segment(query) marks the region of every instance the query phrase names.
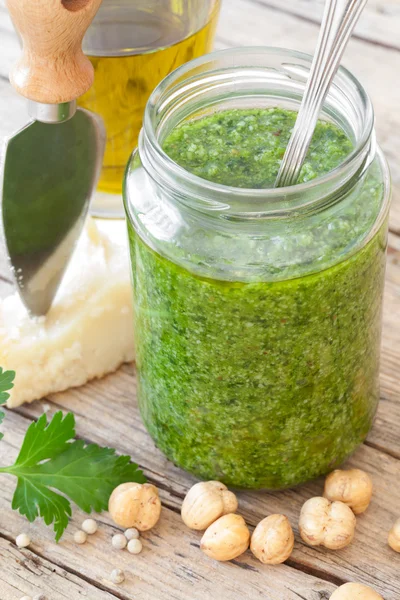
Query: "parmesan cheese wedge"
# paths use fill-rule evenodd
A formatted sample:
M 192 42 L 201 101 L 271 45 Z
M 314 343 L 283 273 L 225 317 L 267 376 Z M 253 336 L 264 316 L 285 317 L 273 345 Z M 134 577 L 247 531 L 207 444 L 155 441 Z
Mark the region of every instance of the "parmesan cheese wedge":
M 113 236 L 109 231 L 100 231 L 93 220 L 89 219 L 52 307 L 46 317 L 30 318 L 17 293 L 11 295 L 0 302 L 0 367 L 16 371 L 15 383 L 7 405 L 12 408 L 50 394 L 83 384 L 92 379 L 116 370 L 122 363 L 134 360 L 132 304 L 127 242 L 122 223 L 118 224 Z

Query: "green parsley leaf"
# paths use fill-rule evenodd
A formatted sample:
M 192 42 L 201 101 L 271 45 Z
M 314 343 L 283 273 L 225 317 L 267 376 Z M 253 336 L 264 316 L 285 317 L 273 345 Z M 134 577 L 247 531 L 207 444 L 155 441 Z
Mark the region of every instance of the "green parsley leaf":
M 4 371 L 0 366 L 0 404 L 4 404 L 8 399 L 10 395 L 8 391 L 12 389 L 14 385 L 13 383 L 15 376 L 15 371 Z
M 15 376 L 15 371 L 4 371 L 0 366 L 0 405 L 4 404 L 8 399 L 10 395 L 8 391 L 13 388 L 14 384 L 13 383 Z M 3 421 L 5 415 L 3 411 L 0 411 L 0 425 Z M 0 440 L 3 438 L 3 434 L 0 432 Z
M 142 483 L 147 481 L 135 463 L 130 462 L 130 456 L 117 456 L 114 449 L 100 447 L 94 444 L 86 444 L 81 440 L 70 441 L 75 437 L 75 422 L 73 414 L 69 412 L 64 418 L 61 412 L 57 412 L 48 424 L 46 415 L 42 415 L 37 422 L 31 424 L 26 433 L 19 455 L 13 466 L 0 469 L 0 473 L 8 473 L 16 476 L 18 480 L 11 507 L 24 515 L 32 522 L 40 515 L 47 525 L 53 524 L 57 542 L 61 537 L 71 515 L 70 499 L 86 512 L 107 510 L 110 494 L 119 484 L 132 481 Z
M 75 421 L 73 413 L 69 413 L 64 417 L 60 410 L 53 417 L 48 425 L 46 414 L 43 414 L 36 423 L 32 423 L 26 432 L 25 437 L 15 464 L 19 466 L 19 468 L 33 466 L 43 460 L 52 458 L 58 453 L 64 452 L 69 446 L 68 442 L 75 437 Z

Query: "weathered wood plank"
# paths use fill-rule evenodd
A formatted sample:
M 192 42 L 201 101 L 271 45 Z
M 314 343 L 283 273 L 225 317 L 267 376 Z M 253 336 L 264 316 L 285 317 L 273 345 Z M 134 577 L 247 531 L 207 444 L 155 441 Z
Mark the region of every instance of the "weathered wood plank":
M 111 537 L 117 531 L 106 512 L 99 516 L 99 531 L 93 536 L 89 536 L 87 544 L 80 546 L 73 543 L 73 533 L 80 525 L 84 517 L 82 512 L 75 510 L 70 526 L 59 544 L 55 543 L 52 531 L 39 522 L 28 526 L 24 519 L 9 508 L 15 482 L 9 477 L 2 477 L 0 489 L 0 529 L 8 538 L 13 538 L 23 530 L 28 530 L 32 541 L 31 550 L 39 556 L 84 577 L 92 585 L 98 586 L 124 600 L 136 598 L 143 600 L 214 600 L 216 591 L 223 600 L 236 600 L 240 598 L 274 600 L 318 600 L 329 597 L 333 591 L 334 585 L 285 565 L 274 568 L 263 566 L 248 552 L 233 563 L 224 564 L 211 561 L 199 549 L 200 534 L 187 529 L 183 524 L 179 515 L 164 506 L 159 524 L 152 530 L 142 536 L 144 550 L 140 555 L 132 556 L 126 551 L 117 551 L 111 547 Z M 28 421 L 21 416 L 9 412 L 3 428 L 6 434 L 2 444 L 2 461 L 8 464 L 15 456 Z M 108 580 L 112 568 L 122 568 L 127 576 L 123 585 L 115 586 Z M 171 502 L 168 492 L 161 490 L 162 502 Z M 87 597 L 102 600 L 109 596 L 91 596 L 88 586 Z M 49 600 L 61 600 L 65 597 L 51 595 Z M 8 556 L 4 569 L 8 567 L 10 560 Z
M 20 550 L 7 540 L 0 538 L 0 582 L 1 600 L 16 600 L 25 595 L 32 597 L 41 593 L 46 596 L 46 600 L 80 600 L 84 597 L 90 600 L 111 600 L 118 597 L 91 585 L 80 578 L 27 550 Z
M 400 25 L 400 8 L 398 0 L 369 0 L 359 22 L 356 27 L 354 35 L 359 38 L 386 47 L 400 49 L 400 41 L 399 37 Z M 321 21 L 325 0 L 290 0 L 290 2 L 283 2 L 280 0 L 249 0 L 249 8 L 253 3 L 262 4 L 269 8 L 273 8 L 281 12 L 291 14 L 317 24 Z
M 321 549 L 311 549 L 300 543 L 296 545 L 290 564 L 329 579 L 333 577 L 340 580 L 358 580 L 373 586 L 384 594 L 385 600 L 394 600 L 400 596 L 400 581 L 398 577 L 399 557 L 386 546 L 386 538 L 391 525 L 398 516 L 398 498 L 400 494 L 399 461 L 373 448 L 363 445 L 354 455 L 349 464 L 366 470 L 373 477 L 375 485 L 375 498 L 367 514 L 359 519 L 356 541 L 349 548 L 337 553 L 328 552 Z M 134 397 L 134 376 L 131 368 L 125 367 L 118 373 L 105 379 L 54 397 L 56 404 L 50 403 L 50 414 L 60 408 L 71 410 L 76 414 L 78 435 L 96 442 L 117 447 L 119 451 L 129 453 L 144 469 L 147 476 L 161 488 L 164 504 L 179 510 L 182 498 L 194 480 L 167 460 L 153 445 L 141 422 Z M 249 524 L 254 525 L 268 514 L 279 512 L 287 514 L 296 530 L 301 506 L 305 500 L 322 492 L 323 482 L 319 480 L 294 489 L 276 493 L 258 492 L 240 492 L 240 509 Z M 24 415 L 35 417 L 42 413 L 42 404 L 35 403 L 20 408 Z M 7 421 L 13 436 L 19 433 L 20 423 L 15 416 L 7 413 Z M 0 522 L 0 529 L 5 526 Z
M 382 395 L 375 424 L 368 438 L 368 444 L 385 451 L 400 459 L 400 432 L 398 424 L 400 423 L 400 298 L 400 238 L 391 235 L 389 239 L 390 243 L 388 254 L 387 278 L 383 318 L 383 332 L 381 370 Z
M 400 250 L 395 247 L 400 244 L 400 239 L 390 235 L 390 245 L 388 251 L 388 255 L 383 317 L 383 332 L 381 366 L 381 372 L 382 394 L 384 399 L 395 401 L 400 399 L 400 284 Z M 387 441 L 387 449 L 392 452 L 400 452 L 400 433 L 395 427 L 391 417 L 384 427 L 376 426 L 373 433 L 379 428 L 379 435 L 385 439 L 385 435 L 392 431 L 396 436 L 392 443 Z M 383 413 L 387 406 L 386 403 L 381 405 L 379 416 Z

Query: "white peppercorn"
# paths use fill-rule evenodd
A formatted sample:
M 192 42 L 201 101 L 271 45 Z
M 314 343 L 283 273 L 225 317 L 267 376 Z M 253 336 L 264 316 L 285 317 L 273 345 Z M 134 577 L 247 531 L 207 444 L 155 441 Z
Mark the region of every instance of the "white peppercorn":
M 82 530 L 86 533 L 90 535 L 92 535 L 97 532 L 98 527 L 97 522 L 93 519 L 87 519 L 83 521 L 82 526 Z
M 30 537 L 27 534 L 23 533 L 21 534 L 19 534 L 16 539 L 16 543 L 17 547 L 22 548 L 28 547 L 30 545 L 31 541 Z
M 117 549 L 120 550 L 124 549 L 127 545 L 128 542 L 126 537 L 122 534 L 117 534 L 113 536 L 112 541 L 112 546 Z
M 129 541 L 128 546 L 128 551 L 132 554 L 137 554 L 141 553 L 142 549 L 142 542 L 138 539 L 133 539 Z
M 87 540 L 87 535 L 84 531 L 80 530 L 79 530 L 74 533 L 74 539 L 75 543 L 80 544 L 84 544 Z
M 139 531 L 135 528 L 130 528 L 125 531 L 125 536 L 128 541 L 129 541 L 133 539 L 139 539 L 140 535 Z
M 125 580 L 125 576 L 124 572 L 120 569 L 114 569 L 111 573 L 111 581 L 115 584 L 121 584 Z

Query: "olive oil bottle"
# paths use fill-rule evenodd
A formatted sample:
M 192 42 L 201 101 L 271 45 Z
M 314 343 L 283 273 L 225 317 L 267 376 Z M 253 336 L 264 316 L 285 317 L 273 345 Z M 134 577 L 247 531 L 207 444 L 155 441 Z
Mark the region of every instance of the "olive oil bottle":
M 99 191 L 115 195 L 107 198 L 106 194 L 99 194 L 95 201 L 94 212 L 117 216 L 122 214 L 122 204 L 121 195 L 124 170 L 129 157 L 136 144 L 146 103 L 155 86 L 169 73 L 186 62 L 211 50 L 219 11 L 219 0 L 105 0 L 84 40 L 84 50 L 94 66 L 95 80 L 91 90 L 80 99 L 80 105 L 101 115 L 105 123 L 107 142 L 102 171 L 98 187 Z

